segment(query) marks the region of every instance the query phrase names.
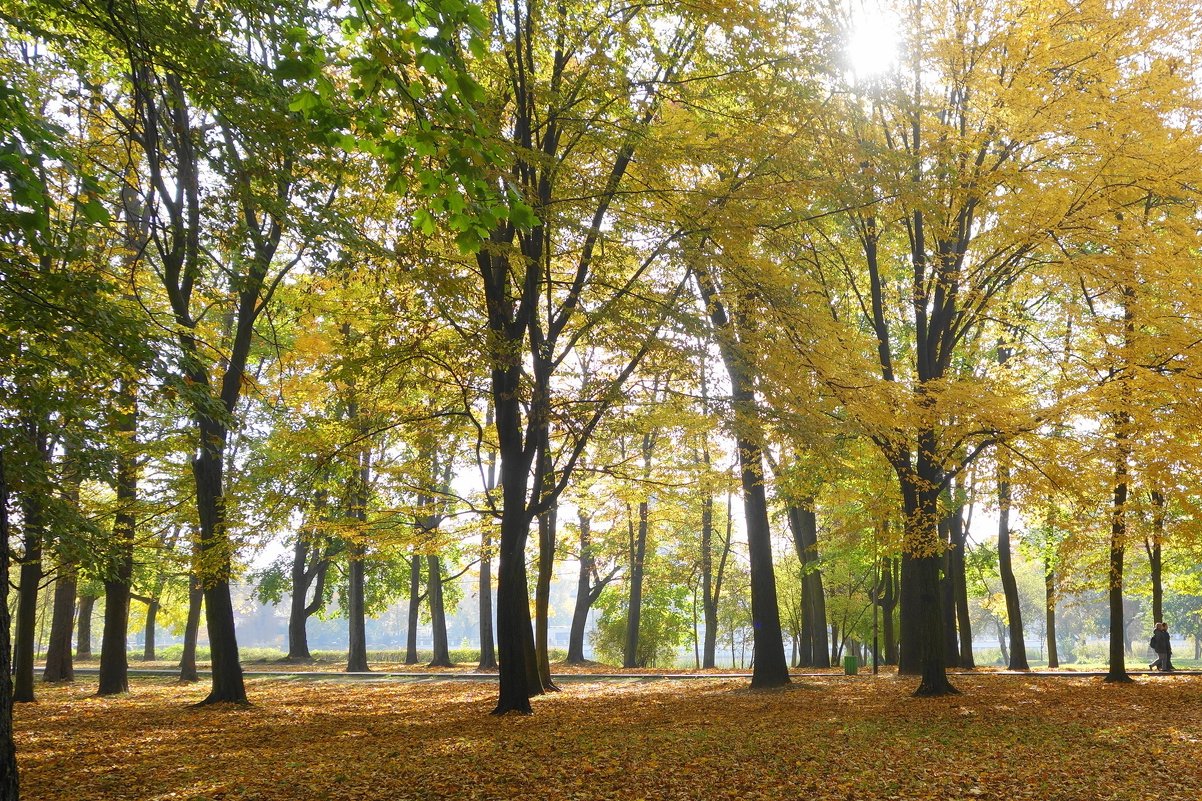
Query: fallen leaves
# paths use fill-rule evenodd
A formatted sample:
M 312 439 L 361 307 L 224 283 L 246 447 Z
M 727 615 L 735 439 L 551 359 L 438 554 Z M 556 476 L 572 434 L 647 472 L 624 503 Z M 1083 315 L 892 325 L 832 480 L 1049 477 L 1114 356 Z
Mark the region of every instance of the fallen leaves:
M 208 688 L 138 680 L 127 697 L 96 699 L 90 685 L 39 687 L 40 703 L 17 707 L 16 722 L 24 798 L 60 801 L 200 801 L 328 799 L 787 799 L 1144 799 L 1194 801 L 1201 797 L 1202 678 L 1162 678 L 1119 687 L 1103 686 L 1095 679 L 1028 679 L 1017 676 L 958 677 L 963 696 L 940 699 L 912 699 L 909 679 L 832 677 L 796 683 L 786 691 L 751 692 L 742 678 L 610 684 L 602 681 L 566 684 L 562 692 L 534 700 L 535 716 L 491 717 L 495 684 L 454 682 L 412 684 L 311 682 L 250 679 L 251 707 L 186 707 Z

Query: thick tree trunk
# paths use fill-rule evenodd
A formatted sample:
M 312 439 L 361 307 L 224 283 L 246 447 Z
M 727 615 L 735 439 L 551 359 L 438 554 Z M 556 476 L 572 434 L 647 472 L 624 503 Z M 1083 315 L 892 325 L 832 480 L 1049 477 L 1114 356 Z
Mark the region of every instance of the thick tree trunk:
M 95 602 L 98 596 L 90 595 L 81 595 L 78 601 L 76 644 L 76 659 L 89 659 L 92 655 L 92 621 Z
M 146 615 L 144 630 L 144 648 L 142 661 L 154 661 L 156 657 L 155 628 L 157 615 L 160 605 L 157 600 L 153 600 L 148 604 Z
M 1056 634 L 1056 613 L 1055 574 L 1050 558 L 1046 556 L 1044 557 L 1045 589 L 1046 637 L 1047 645 L 1047 659 L 1049 668 L 1059 668 Z
M 10 554 L 7 545 L 10 541 L 10 527 L 8 514 L 9 494 L 5 471 L 4 452 L 0 448 L 0 543 L 6 546 L 0 548 L 0 582 L 0 801 L 19 801 L 19 780 L 12 726 L 13 698 L 10 640 L 9 584 Z
M 291 571 L 292 579 L 292 590 L 289 609 L 288 636 L 289 648 L 286 660 L 293 662 L 308 662 L 312 659 L 307 640 L 307 621 L 308 617 L 305 613 L 307 596 L 309 586 L 307 572 L 309 562 L 311 545 L 303 533 L 298 533 L 294 547 L 294 553 Z
M 76 565 L 60 561 L 57 573 L 53 604 L 51 631 L 45 661 L 43 680 L 47 682 L 73 681 L 74 677 L 71 641 L 74 627 L 75 599 L 77 584 Z
M 346 672 L 369 672 L 365 631 L 365 572 L 364 557 L 360 546 L 352 546 L 348 549 L 349 559 L 349 573 L 347 594 L 348 604 L 348 633 L 349 645 Z
M 898 646 L 895 625 L 895 613 L 899 600 L 900 568 L 899 559 L 886 557 L 882 561 L 882 577 L 884 586 L 881 596 L 881 611 L 884 646 L 884 663 L 890 665 L 896 665 L 898 661 Z
M 790 508 L 788 513 L 796 550 L 803 570 L 802 585 L 802 622 L 800 662 L 803 666 L 830 667 L 827 629 L 825 597 L 817 545 L 817 524 L 814 499 L 804 499 L 798 506 Z
M 102 696 L 128 692 L 128 663 L 127 644 L 130 595 L 130 581 L 132 573 L 132 540 L 119 541 L 119 547 L 126 551 L 117 559 L 112 577 L 105 580 L 105 609 L 101 648 L 98 694 Z
M 211 688 L 209 694 L 199 705 L 225 702 L 243 704 L 247 702 L 237 642 L 230 584 L 232 554 L 225 519 L 223 465 L 227 432 L 224 426 L 202 417 L 199 425 L 202 442 L 208 444 L 193 461 L 200 529 L 199 544 L 204 594 L 204 605 L 211 660 Z
M 591 517 L 582 511 L 578 511 L 580 545 L 577 590 L 570 632 L 566 664 L 580 664 L 586 661 L 583 653 L 584 639 L 588 616 L 593 600 L 591 593 L 591 578 L 595 564 L 592 552 L 591 535 Z
M 1005 598 L 1009 628 L 1010 653 L 1009 670 L 1029 671 L 1017 584 L 1012 564 L 1009 519 L 1011 503 L 1011 492 L 1008 466 L 999 458 L 998 475 L 999 521 L 998 538 L 999 570 Z
M 429 667 L 453 667 L 450 657 L 447 632 L 440 559 L 437 555 L 430 553 L 427 557 L 428 575 L 428 602 L 431 616 L 433 640 L 433 655 Z
M 642 595 L 646 545 L 649 523 L 649 503 L 644 499 L 639 505 L 637 527 L 632 520 L 628 524 L 631 529 L 629 552 L 631 561 L 629 597 L 623 651 L 623 668 L 640 667 L 639 652 L 639 636 L 642 606 Z
M 178 679 L 182 682 L 195 682 L 199 680 L 196 659 L 196 655 L 199 626 L 204 598 L 203 588 L 198 578 L 192 577 L 190 581 L 188 613 L 185 625 L 184 640 L 179 668 L 180 674 Z
M 901 649 L 898 673 L 905 675 L 920 675 L 922 679 L 914 695 L 935 696 L 958 693 L 947 679 L 944 646 L 944 627 L 939 583 L 942 543 L 939 538 L 937 513 L 939 489 L 943 482 L 940 468 L 928 455 L 935 452 L 934 432 L 920 432 L 917 470 L 912 470 L 906 462 L 894 465 L 902 489 L 905 518 L 905 531 L 901 570 Z

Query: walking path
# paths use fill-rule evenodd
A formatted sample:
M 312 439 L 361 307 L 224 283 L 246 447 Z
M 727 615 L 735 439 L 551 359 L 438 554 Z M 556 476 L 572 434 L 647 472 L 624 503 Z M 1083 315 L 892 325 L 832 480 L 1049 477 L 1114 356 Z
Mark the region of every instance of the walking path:
M 244 676 L 294 680 L 417 682 L 462 681 L 495 682 L 498 678 L 498 673 L 456 672 L 401 672 L 373 671 L 369 672 L 244 670 Z M 552 679 L 557 683 L 603 681 L 616 682 L 735 679 L 751 679 L 751 672 L 734 673 L 670 673 L 648 674 L 610 673 L 578 673 L 552 674 Z M 1073 678 L 1106 677 L 1107 671 L 1036 670 L 1025 671 L 991 670 L 985 671 L 949 670 L 948 676 L 1021 676 L 1031 678 Z M 131 668 L 127 671 L 130 677 L 176 677 L 180 671 L 172 669 Z M 843 678 L 843 672 L 803 672 L 790 674 L 791 678 L 820 679 Z M 1152 676 L 1165 675 L 1155 671 L 1140 669 L 1127 671 L 1130 676 Z M 1202 676 L 1202 670 L 1192 669 L 1173 670 L 1172 675 Z M 95 675 L 99 673 L 99 668 L 82 667 L 74 669 L 76 674 Z M 855 677 L 872 677 L 871 668 L 858 672 Z M 209 671 L 200 669 L 199 675 L 208 677 Z M 896 677 L 891 670 L 886 676 Z

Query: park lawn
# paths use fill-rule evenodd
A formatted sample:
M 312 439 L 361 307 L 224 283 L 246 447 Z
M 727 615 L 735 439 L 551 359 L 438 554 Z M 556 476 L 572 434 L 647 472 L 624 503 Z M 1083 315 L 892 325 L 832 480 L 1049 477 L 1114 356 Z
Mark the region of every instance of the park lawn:
M 937 699 L 911 698 L 912 678 L 861 676 L 800 680 L 784 691 L 752 692 L 741 679 L 569 683 L 558 693 L 534 700 L 534 716 L 491 717 L 495 685 L 475 682 L 356 683 L 249 679 L 250 706 L 189 708 L 208 688 L 136 679 L 128 696 L 98 699 L 91 683 L 38 687 L 38 703 L 19 705 L 15 713 L 23 798 L 29 801 L 165 801 L 169 799 L 249 799 L 300 801 L 323 799 L 833 799 L 1148 799 L 1202 799 L 1202 677 L 1148 677 L 1127 685 L 1103 685 L 1098 679 L 989 676 L 957 677 L 962 696 Z

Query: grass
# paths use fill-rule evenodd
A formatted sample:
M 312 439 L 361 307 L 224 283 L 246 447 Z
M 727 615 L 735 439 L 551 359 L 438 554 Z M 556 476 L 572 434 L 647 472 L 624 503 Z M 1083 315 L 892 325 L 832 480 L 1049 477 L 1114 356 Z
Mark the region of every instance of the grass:
M 1091 678 L 1032 679 L 1006 675 L 958 677 L 959 697 L 913 699 L 913 680 L 884 675 L 803 680 L 781 691 L 750 692 L 745 680 L 716 678 L 694 682 L 582 683 L 534 700 L 534 716 L 491 717 L 496 687 L 486 683 L 350 684 L 249 679 L 250 708 L 189 708 L 208 688 L 159 680 L 135 680 L 129 695 L 99 699 L 83 684 L 39 688 L 40 701 L 15 709 L 24 798 L 63 801 L 198 801 L 328 799 L 773 799 L 1018 799 L 1195 801 L 1202 796 L 1202 676 L 1141 677 L 1134 685 L 1108 685 Z

